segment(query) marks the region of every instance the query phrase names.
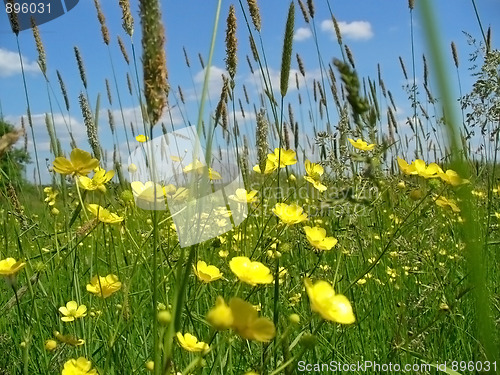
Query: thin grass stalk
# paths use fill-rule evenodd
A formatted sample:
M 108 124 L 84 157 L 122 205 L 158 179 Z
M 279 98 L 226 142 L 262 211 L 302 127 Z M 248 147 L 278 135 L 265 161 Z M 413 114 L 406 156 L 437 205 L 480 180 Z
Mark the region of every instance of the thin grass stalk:
M 456 192 L 460 200 L 462 216 L 467 224 L 463 226 L 463 240 L 466 245 L 466 255 L 469 268 L 469 275 L 473 288 L 472 292 L 475 308 L 474 320 L 478 341 L 484 350 L 485 356 L 490 362 L 499 361 L 498 338 L 494 336 L 495 326 L 491 306 L 491 298 L 486 277 L 487 268 L 485 258 L 487 247 L 480 235 L 481 225 L 474 213 L 476 209 L 477 201 L 471 193 L 471 187 L 466 185 Z M 446 66 L 441 53 L 442 49 L 438 25 L 433 8 L 429 0 L 421 0 L 420 5 L 421 17 L 425 25 L 424 30 L 424 36 L 430 51 L 431 62 L 435 69 L 438 88 L 443 104 L 443 108 L 448 141 L 451 149 L 454 168 L 462 177 L 471 174 L 462 153 L 467 152 L 461 148 L 460 136 L 456 124 L 456 110 L 448 78 Z M 499 368 L 496 373 L 500 373 Z

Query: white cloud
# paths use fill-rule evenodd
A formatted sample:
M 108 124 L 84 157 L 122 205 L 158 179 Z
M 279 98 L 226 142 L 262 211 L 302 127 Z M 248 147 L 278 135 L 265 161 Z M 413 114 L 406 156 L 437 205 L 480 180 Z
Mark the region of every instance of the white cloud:
M 367 40 L 371 39 L 374 35 L 370 22 L 366 21 L 355 21 L 349 22 L 339 21 L 338 24 L 342 36 L 350 39 L 357 40 Z M 336 37 L 334 25 L 332 20 L 325 20 L 321 22 L 321 30 L 325 32 L 330 33 L 332 37 Z
M 21 72 L 21 64 L 18 53 L 1 48 L 0 49 L 0 77 L 6 77 L 22 73 Z M 34 73 L 39 73 L 40 71 L 37 62 L 30 61 L 25 57 L 21 55 L 22 57 L 25 72 Z
M 293 37 L 294 40 L 299 42 L 302 41 L 309 39 L 311 36 L 312 38 L 312 33 L 310 29 L 305 27 L 302 27 L 297 29 Z

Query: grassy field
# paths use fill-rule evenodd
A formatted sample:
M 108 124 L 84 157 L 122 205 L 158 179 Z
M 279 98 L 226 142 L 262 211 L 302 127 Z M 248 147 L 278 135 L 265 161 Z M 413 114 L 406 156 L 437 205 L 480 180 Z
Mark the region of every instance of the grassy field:
M 0 374 L 225 374 L 374 373 L 449 374 L 500 373 L 499 341 L 500 333 L 499 251 L 500 189 L 497 175 L 499 70 L 500 52 L 491 47 L 491 34 L 477 47 L 482 63 L 477 83 L 462 99 L 462 113 L 453 110 L 456 103 L 443 70 L 437 27 L 427 1 L 422 2 L 421 20 L 427 24 L 430 55 L 424 69 L 441 77 L 434 94 L 425 76 L 421 86 L 408 85 L 408 95 L 415 112 L 404 131 L 395 120 L 396 106 L 380 75 L 377 79 L 358 77 L 350 50 L 337 34 L 342 58 L 333 60 L 318 50 L 323 73 L 313 86 L 301 86 L 303 71 L 300 56 L 293 53 L 294 17 L 303 17 L 314 24 L 313 1 L 291 3 L 284 35 L 280 87 L 272 87 L 260 34 L 260 14 L 255 0 L 239 5 L 247 18 L 236 23 L 232 7 L 226 14 L 226 74 L 220 98 L 207 98 L 207 73 L 196 126 L 211 168 L 196 165 L 197 155 L 170 154 L 182 183 L 132 181 L 136 168 L 117 154 L 118 136 L 126 136 L 130 148 L 147 148 L 150 140 L 168 133 L 168 105 L 175 97 L 181 107 L 184 99 L 168 90 L 163 32 L 158 1 L 141 1 L 142 57 L 133 57 L 130 67 L 140 83 L 129 92 L 143 108 L 143 119 L 132 127 L 117 127 L 110 116 L 111 145 L 102 140 L 96 126 L 105 122 L 86 91 L 79 98 L 89 143 L 62 145 L 48 118 L 47 127 L 51 145 L 51 184 L 43 185 L 17 181 L 0 169 Z M 246 30 L 254 46 L 249 60 L 267 91 L 258 99 L 247 98 L 236 75 L 236 28 Z M 198 189 L 207 188 L 206 195 L 228 185 L 223 160 L 230 148 L 246 189 L 226 191 L 224 203 L 205 216 L 197 211 Z M 245 100 L 256 118 L 241 125 L 229 114 Z M 19 133 L 0 138 L 0 158 L 11 164 L 10 154 Z M 296 82 L 299 99 L 288 100 L 290 66 L 297 66 Z M 180 225 L 173 205 L 195 210 L 186 223 Z M 128 1 L 121 1 L 125 33 L 132 37 Z M 222 233 L 201 243 L 194 237 L 200 228 Z M 224 228 L 246 207 L 246 219 L 227 233 Z M 45 68 L 43 44 L 35 27 L 41 70 Z M 53 74 L 44 73 L 48 84 L 61 87 L 63 98 L 67 100 L 63 81 L 49 81 Z M 306 116 L 316 119 L 314 128 L 308 129 L 296 119 Z M 181 248 L 179 237 L 187 234 L 192 243 Z M 163 204 L 163 210 L 143 209 Z M 471 148 L 483 150 L 472 155 Z

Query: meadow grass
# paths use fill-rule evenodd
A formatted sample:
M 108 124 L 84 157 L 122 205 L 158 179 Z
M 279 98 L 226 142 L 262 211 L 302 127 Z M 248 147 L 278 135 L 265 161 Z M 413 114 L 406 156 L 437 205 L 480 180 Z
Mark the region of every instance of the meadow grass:
M 228 8 L 226 23 L 226 71 L 220 96 L 214 99 L 208 92 L 210 69 L 206 69 L 195 122 L 208 166 L 202 170 L 182 164 L 184 175 L 194 176 L 189 184 L 146 188 L 125 178 L 128 166 L 119 150 L 124 142 L 128 152 L 148 144 L 144 141 L 169 133 L 174 127 L 171 103 L 175 103 L 187 126 L 190 116 L 180 87 L 173 93 L 167 71 L 160 1 L 141 0 L 142 58 L 136 55 L 134 23 L 127 0 L 119 0 L 127 42 L 112 43 L 98 0 L 95 4 L 112 73 L 105 91 L 94 96 L 88 91 L 84 60 L 76 46 L 75 57 L 84 89 L 78 98 L 89 140 L 74 140 L 70 122 L 66 125 L 72 144 L 62 145 L 53 125 L 56 113 L 70 118 L 67 92 L 59 70 L 56 85 L 36 26 L 34 33 L 50 106 L 46 122 L 51 148 L 51 185 L 15 181 L 0 168 L 0 274 L 5 280 L 0 283 L 0 374 L 262 374 L 330 373 L 332 366 L 304 370 L 300 364 L 355 364 L 359 362 L 399 365 L 430 365 L 407 371 L 416 374 L 439 373 L 435 366 L 447 362 L 446 374 L 499 373 L 499 252 L 500 189 L 496 175 L 498 136 L 498 72 L 500 53 L 491 47 L 491 29 L 478 49 L 484 61 L 475 86 L 461 98 L 462 110 L 456 111 L 443 65 L 438 28 L 428 1 L 421 1 L 421 20 L 428 26 L 429 64 L 425 58 L 423 86 L 417 85 L 415 56 L 412 52 L 410 74 L 400 57 L 412 111 L 405 128 L 395 120 L 396 104 L 380 73 L 376 79 L 359 77 L 351 50 L 344 42 L 332 13 L 341 59 L 332 59 L 317 47 L 320 75 L 310 80 L 298 53 L 296 74 L 292 69 L 294 19 L 302 14 L 318 47 L 314 1 L 291 2 L 284 30 L 279 87 L 273 87 L 257 1 L 249 0 Z M 227 193 L 226 206 L 208 224 L 198 217 L 191 228 L 175 227 L 175 212 L 143 209 L 139 201 L 183 200 L 197 195 L 197 180 L 205 178 L 207 191 L 220 187 L 217 160 L 231 148 L 247 190 Z M 206 225 L 216 227 L 231 221 L 225 210 L 231 200 L 248 206 L 247 219 L 230 231 L 203 242 L 181 247 L 177 232 Z M 236 73 L 244 59 L 237 53 L 246 35 L 252 55 L 245 58 L 263 92 L 252 98 Z M 122 100 L 128 93 L 118 91 L 125 80 L 142 116 L 136 123 L 126 124 Z M 220 0 L 215 5 L 214 27 L 206 61 L 199 53 L 200 65 L 210 67 L 224 9 Z M 12 136 L 0 138 L 0 157 L 13 164 L 8 149 L 14 141 Z M 387 370 L 350 368 L 346 373 L 401 373 L 396 366 Z M 104 143 L 100 131 L 107 111 L 111 144 Z M 116 94 L 122 125 L 117 127 L 111 111 Z M 110 48 L 121 48 L 124 62 L 113 61 Z M 430 88 L 429 72 L 439 78 L 436 95 Z M 28 123 L 32 130 L 28 91 L 29 81 L 25 81 Z M 246 272 L 240 256 L 257 262 Z M 413 42 L 414 3 L 408 2 Z M 123 62 L 129 70 L 125 78 L 115 75 Z M 180 338 L 178 333 L 195 335 L 199 343 Z M 70 310 L 69 300 L 86 308 Z M 458 65 L 455 46 L 449 57 Z M 186 68 L 194 73 L 185 49 Z M 483 152 L 473 155 L 469 150 L 479 147 Z M 151 159 L 152 170 L 161 160 Z M 235 19 L 236 8 L 244 19 Z M 195 150 L 195 161 L 203 150 Z M 63 96 L 55 94 L 57 84 Z M 206 268 L 199 261 L 218 268 Z

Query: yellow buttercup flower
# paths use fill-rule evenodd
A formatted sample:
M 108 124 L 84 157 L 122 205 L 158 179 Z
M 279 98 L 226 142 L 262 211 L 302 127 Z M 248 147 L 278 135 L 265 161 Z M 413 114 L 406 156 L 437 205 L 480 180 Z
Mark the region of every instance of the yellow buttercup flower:
M 316 180 L 309 176 L 304 176 L 304 179 L 313 185 L 314 188 L 321 192 L 323 192 L 327 190 L 327 187 L 318 180 Z
M 137 136 L 136 136 L 135 140 L 139 142 L 142 143 L 146 142 L 149 138 L 146 136 L 141 134 Z
M 93 214 L 98 220 L 104 223 L 112 224 L 116 224 L 121 222 L 123 221 L 123 217 L 121 217 L 114 213 L 112 213 L 106 209 L 96 204 L 87 204 L 87 210 Z
M 252 189 L 249 193 L 246 189 L 242 188 L 237 188 L 234 195 L 229 195 L 229 199 L 231 199 L 237 202 L 242 203 L 252 203 L 257 201 L 257 200 L 256 196 L 258 192 Z
M 330 250 L 336 245 L 338 241 L 333 237 L 327 237 L 325 228 L 318 227 L 314 227 L 304 226 L 304 230 L 306 234 L 307 239 L 311 245 L 315 248 L 319 250 Z
M 268 160 L 269 160 L 276 165 L 280 164 L 279 165 L 280 168 L 284 168 L 289 165 L 293 165 L 297 163 L 295 151 L 291 150 L 286 150 L 281 148 L 275 148 L 274 153 L 269 154 L 268 156 Z M 267 165 L 266 168 L 267 170 Z
M 462 184 L 466 184 L 470 181 L 466 179 L 462 179 L 454 170 L 449 169 L 444 173 L 438 173 L 438 175 L 441 179 L 443 181 L 453 186 L 458 186 Z
M 183 168 L 183 172 L 186 173 L 192 172 L 195 171 L 198 173 L 202 173 L 202 169 L 206 166 L 202 163 L 197 158 L 195 161 L 189 164 L 185 167 Z
M 208 175 L 210 180 L 218 180 L 222 179 L 222 177 L 219 172 L 218 172 L 211 168 L 208 168 Z
M 115 172 L 111 170 L 107 172 L 103 169 L 98 167 L 95 171 L 94 176 L 90 178 L 86 176 L 82 176 L 78 177 L 78 182 L 80 186 L 86 190 L 94 191 L 92 190 L 98 190 L 104 193 L 106 190 L 105 183 L 109 182 L 114 176 Z
M 58 157 L 54 160 L 53 165 L 54 171 L 60 174 L 67 175 L 73 175 L 84 176 L 88 175 L 91 171 L 98 167 L 99 162 L 96 158 L 92 158 L 91 154 L 78 148 L 74 148 L 71 153 L 69 160 L 63 157 Z
M 18 273 L 26 264 L 25 262 L 21 261 L 22 260 L 17 261 L 13 258 L 5 258 L 7 259 L 0 260 L 0 276 L 12 276 Z
M 314 285 L 309 278 L 305 278 L 304 281 L 307 294 L 308 294 L 311 306 L 311 310 L 320 314 L 324 319 L 343 324 L 351 324 L 355 322 L 355 317 L 353 313 L 351 305 L 348 299 L 344 296 L 339 294 L 335 294 L 333 287 L 327 281 L 319 281 Z
M 131 184 L 132 191 L 136 199 L 150 203 L 160 202 L 163 201 L 165 191 L 163 187 L 159 184 L 155 183 L 151 181 L 147 181 L 145 184 L 140 181 L 132 181 Z
M 45 341 L 44 346 L 45 350 L 50 351 L 48 352 L 55 350 L 57 346 L 57 342 L 56 341 L 52 339 L 49 339 Z
M 68 301 L 65 306 L 60 307 L 59 310 L 63 316 L 62 315 L 61 320 L 65 322 L 69 322 L 73 321 L 78 318 L 84 317 L 86 316 L 87 308 L 84 304 L 79 306 L 76 301 Z
M 311 161 L 307 160 L 305 162 L 305 168 L 306 174 L 310 177 L 315 180 L 318 180 L 324 173 L 324 169 L 320 164 L 309 162 Z
M 435 198 L 435 203 L 440 207 L 444 208 L 448 208 L 449 207 L 453 212 L 457 213 L 461 211 L 455 201 L 451 199 L 447 199 L 447 198 L 443 196 L 439 196 Z
M 268 267 L 259 262 L 252 261 L 247 257 L 240 256 L 232 258 L 229 264 L 231 270 L 238 278 L 241 281 L 254 286 L 258 284 L 267 284 L 272 283 L 273 277 Z
M 278 168 L 277 163 L 274 162 L 269 159 L 269 156 L 266 160 L 266 162 L 265 169 L 263 174 L 269 174 L 273 172 Z M 253 167 L 253 169 L 254 171 L 260 174 L 262 174 L 259 164 L 258 164 Z
M 71 359 L 65 362 L 64 367 L 62 371 L 62 375 L 97 375 L 97 371 L 94 369 L 92 369 L 92 363 L 82 356 L 77 359 Z
M 181 347 L 186 350 L 190 352 L 198 352 L 207 353 L 209 350 L 209 345 L 203 341 L 199 341 L 195 336 L 189 333 L 182 335 L 179 331 L 176 336 Z
M 413 164 L 408 164 L 405 160 L 398 157 L 397 160 L 399 168 L 401 169 L 404 174 L 409 175 L 413 175 L 417 174 L 417 172 Z
M 289 205 L 284 203 L 276 203 L 275 207 L 272 210 L 275 215 L 282 221 L 286 224 L 290 225 L 299 223 L 307 220 L 307 214 L 303 212 L 303 208 L 297 205 L 298 204 L 293 204 Z
M 308 182 L 312 184 L 314 188 L 321 192 L 327 191 L 327 187 L 321 183 L 320 179 L 324 172 L 323 168 L 320 164 L 312 163 L 307 159 L 305 162 L 305 169 L 307 176 L 304 176 L 304 179 Z
M 207 283 L 217 280 L 222 278 L 222 274 L 218 268 L 212 265 L 209 265 L 205 262 L 200 260 L 197 263 L 196 267 L 193 265 L 194 272 L 200 281 Z
M 207 314 L 207 320 L 215 329 L 219 330 L 223 330 L 228 329 L 232 326 L 234 319 L 231 308 L 227 305 L 222 297 L 218 295 L 215 307 L 210 310 Z
M 270 342 L 275 336 L 276 331 L 273 322 L 267 318 L 263 317 L 258 317 L 258 313 L 252 304 L 239 298 L 232 298 L 229 303 L 234 319 L 232 326 L 232 329 L 243 338 L 249 340 L 253 340 L 261 342 Z
M 437 173 L 443 173 L 443 170 L 435 163 L 430 163 L 427 167 L 424 161 L 420 159 L 416 159 L 412 164 L 414 165 L 415 170 L 419 176 L 421 176 L 425 178 L 434 178 L 439 177 Z
M 86 289 L 89 292 L 97 296 L 104 298 L 108 297 L 119 290 L 120 290 L 122 285 L 117 276 L 113 274 L 109 274 L 105 277 L 99 276 L 94 276 L 91 280 L 90 284 L 87 284 Z
M 351 144 L 354 147 L 360 150 L 366 151 L 370 151 L 374 149 L 377 146 L 374 144 L 369 144 L 361 139 L 357 139 L 356 141 L 352 140 L 354 139 L 348 138 L 348 140 Z

